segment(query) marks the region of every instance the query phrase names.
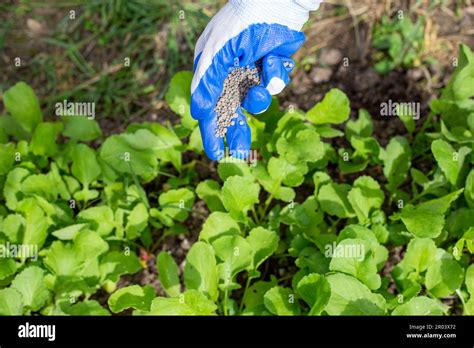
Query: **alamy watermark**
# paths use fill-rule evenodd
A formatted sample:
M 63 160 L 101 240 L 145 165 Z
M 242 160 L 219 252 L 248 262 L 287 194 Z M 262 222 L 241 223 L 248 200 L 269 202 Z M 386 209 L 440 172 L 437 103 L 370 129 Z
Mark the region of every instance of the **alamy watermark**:
M 250 167 L 254 167 L 257 165 L 258 157 L 258 152 L 255 150 L 229 150 L 227 147 L 225 150 L 220 152 L 219 155 L 222 155 L 222 158 L 217 162 L 222 163 L 239 163 L 246 162 Z
M 38 246 L 35 244 L 12 244 L 8 241 L 4 244 L 0 244 L 0 258 L 29 258 L 35 261 L 38 259 Z
M 42 325 L 34 324 L 30 324 L 28 321 L 24 324 L 18 326 L 18 338 L 45 338 L 49 341 L 55 341 L 56 334 L 56 328 L 55 324 L 46 324 Z
M 416 102 L 395 102 L 390 99 L 386 102 L 380 103 L 380 112 L 381 116 L 388 117 L 392 117 L 409 116 L 413 117 L 414 120 L 418 120 L 420 118 L 421 108 L 420 103 Z
M 95 102 L 69 102 L 65 99 L 63 102 L 59 102 L 55 104 L 55 114 L 58 116 L 84 116 L 91 120 L 95 119 Z
M 334 242 L 331 244 L 325 244 L 325 257 L 330 258 L 354 258 L 361 262 L 365 256 L 365 248 L 364 244 L 358 243 L 353 243 L 349 244 L 339 243 Z

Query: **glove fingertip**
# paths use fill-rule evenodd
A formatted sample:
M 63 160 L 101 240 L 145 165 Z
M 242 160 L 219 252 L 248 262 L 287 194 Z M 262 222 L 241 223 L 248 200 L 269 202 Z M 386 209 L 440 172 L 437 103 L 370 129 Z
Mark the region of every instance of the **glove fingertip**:
M 242 105 L 244 109 L 253 114 L 259 114 L 267 110 L 270 105 L 272 101 L 271 95 L 267 89 L 261 86 L 255 86 L 250 89 L 245 99 L 243 100 Z
M 199 123 L 202 139 L 204 150 L 209 159 L 216 161 L 220 160 L 224 155 L 224 139 L 216 136 L 216 117 L 213 117 L 209 119 L 201 120 Z
M 238 111 L 238 117 L 234 120 L 233 125 L 228 128 L 227 137 L 227 142 L 229 147 L 230 153 L 232 157 L 237 158 L 243 160 L 247 159 L 250 153 L 251 141 L 251 136 L 250 129 L 246 121 L 245 116 L 240 108 Z

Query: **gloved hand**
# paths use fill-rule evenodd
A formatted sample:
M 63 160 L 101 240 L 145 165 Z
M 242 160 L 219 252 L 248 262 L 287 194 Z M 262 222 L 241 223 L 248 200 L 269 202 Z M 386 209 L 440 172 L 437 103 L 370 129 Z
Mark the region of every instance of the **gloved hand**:
M 295 65 L 290 56 L 296 52 L 304 42 L 305 36 L 300 30 L 309 17 L 309 11 L 317 9 L 323 0 L 231 0 L 216 15 L 208 25 L 196 44 L 194 60 L 194 76 L 191 88 L 191 113 L 194 119 L 198 120 L 205 152 L 211 160 L 220 160 L 224 154 L 224 138 L 216 137 L 217 115 L 214 109 L 223 88 L 224 81 L 230 72 L 236 67 L 254 66 L 254 63 L 262 59 L 261 85 L 251 88 L 241 105 L 250 113 L 257 114 L 265 111 L 271 103 L 271 96 L 280 93 L 289 82 L 289 73 Z M 238 154 L 238 158 L 246 158 L 250 151 L 251 133 L 240 107 L 237 112 L 238 116 L 227 130 L 226 138 L 231 154 Z

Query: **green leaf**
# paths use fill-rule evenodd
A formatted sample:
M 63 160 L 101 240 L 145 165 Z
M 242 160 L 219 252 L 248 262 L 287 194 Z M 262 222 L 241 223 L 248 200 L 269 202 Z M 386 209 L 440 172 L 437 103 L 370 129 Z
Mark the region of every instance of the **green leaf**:
M 37 125 L 34 131 L 31 141 L 29 149 L 32 153 L 38 156 L 42 156 L 51 157 L 57 154 L 58 150 L 58 146 L 56 142 L 57 137 L 62 132 L 63 126 L 61 123 L 45 122 Z
M 470 239 L 469 237 L 465 236 L 465 234 L 469 234 L 469 229 L 474 226 L 474 209 L 469 209 L 466 207 L 462 207 L 452 211 L 449 215 L 446 221 L 446 230 L 448 231 L 449 235 L 455 237 L 460 238 L 464 236 Z
M 0 258 L 0 281 L 5 279 L 15 274 L 17 269 L 17 265 L 14 259 L 5 257 L 1 257 L 3 258 Z M 2 249 L 2 253 L 4 252 Z M 3 245 L 2 248 L 3 250 Z
M 443 140 L 439 139 L 434 141 L 433 140 L 431 147 L 433 154 L 441 169 L 450 183 L 455 186 L 458 180 L 459 175 L 463 166 L 465 158 L 472 150 L 467 147 L 462 147 L 457 151 L 448 143 Z
M 466 287 L 471 296 L 471 298 L 474 298 L 474 264 L 471 264 L 467 269 L 466 271 L 465 280 Z
M 462 286 L 464 278 L 464 271 L 460 265 L 456 261 L 449 259 L 441 259 L 429 267 L 426 274 L 425 283 L 428 290 L 436 297 L 441 298 L 449 296 Z
M 372 290 L 377 290 L 381 285 L 381 279 L 377 272 L 377 265 L 373 250 L 369 250 L 369 245 L 363 239 L 343 239 L 336 247 L 332 254 L 332 258 L 329 267 L 331 271 L 339 271 L 353 276 L 360 280 Z
M 299 296 L 308 304 L 310 308 L 309 315 L 318 315 L 322 312 L 329 301 L 331 289 L 329 283 L 325 277 L 321 275 L 316 273 L 312 273 L 303 277 L 298 283 L 296 290 Z
M 356 135 L 364 138 L 371 137 L 373 132 L 373 125 L 371 116 L 368 111 L 364 109 L 360 109 L 358 114 L 358 118 L 356 121 L 352 120 L 348 121 L 345 127 L 345 131 L 346 137 L 350 142 L 352 136 Z
M 368 287 L 363 284 L 354 277 L 340 273 L 327 275 L 327 278 L 331 288 L 331 296 L 325 310 L 329 315 L 384 315 L 387 311 L 385 299 L 379 294 L 375 294 L 370 291 Z
M 77 234 L 72 244 L 58 241 L 53 242 L 48 253 L 44 259 L 45 266 L 53 273 L 59 276 L 79 276 L 99 278 L 100 274 L 98 257 L 108 250 L 109 246 L 96 232 L 88 230 L 83 230 Z
M 87 224 L 73 224 L 75 225 L 70 225 L 55 231 L 51 233 L 56 237 L 61 240 L 73 240 L 79 232 L 87 226 Z
M 193 192 L 187 188 L 181 188 L 176 190 L 170 190 L 161 194 L 158 200 L 163 212 L 174 220 L 182 222 L 188 218 L 188 212 L 193 206 L 195 197 Z
M 173 298 L 157 297 L 152 301 L 150 312 L 143 314 L 154 315 L 197 315 L 214 315 L 217 308 L 214 302 L 210 301 L 207 297 L 198 291 L 194 290 L 189 290 L 181 294 L 179 298 Z
M 266 292 L 278 284 L 274 277 L 269 281 L 263 281 L 259 280 L 254 283 L 249 287 L 244 300 L 244 304 L 247 309 L 254 307 L 260 306 L 264 306 L 264 296 Z
M 55 201 L 59 193 L 57 190 L 57 183 L 53 179 L 52 175 L 50 174 L 37 174 L 28 176 L 23 182 L 21 186 L 22 192 L 29 195 L 38 195 L 45 198 L 49 201 Z
M 156 297 L 154 288 L 149 285 L 145 285 L 143 288 L 138 285 L 132 285 L 118 290 L 111 295 L 108 300 L 108 304 L 111 311 L 115 313 L 119 313 L 126 309 L 131 308 L 146 311 L 150 310 L 152 300 Z
M 128 240 L 132 240 L 139 236 L 147 227 L 148 223 L 149 216 L 148 211 L 144 203 L 138 203 L 132 210 L 129 215 L 127 220 L 127 224 L 125 228 L 126 236 Z
M 76 254 L 71 244 L 66 244 L 59 241 L 56 241 L 52 243 L 47 255 L 43 261 L 45 265 L 50 271 L 56 275 L 61 276 L 71 276 L 75 275 L 79 273 L 83 267 L 83 260 L 78 259 Z
M 165 99 L 169 106 L 174 112 L 182 117 L 182 125 L 189 129 L 194 129 L 198 123 L 191 116 L 190 108 L 191 92 L 191 84 L 193 76 L 193 73 L 189 71 L 182 71 L 174 75 L 170 83 L 169 88 L 166 94 Z
M 435 242 L 429 238 L 413 238 L 408 245 L 407 250 L 402 261 L 403 266 L 407 266 L 413 268 L 417 273 L 421 273 L 428 269 L 432 265 L 436 262 L 436 254 L 437 250 Z
M 466 270 L 466 285 L 467 291 L 471 294 L 471 298 L 474 298 L 474 265 L 470 265 Z
M 464 195 L 467 203 L 470 208 L 474 208 L 474 169 L 471 169 L 468 176 L 466 180 Z
M 12 116 L 15 121 L 28 133 L 32 133 L 38 124 L 42 122 L 43 116 L 36 96 L 32 88 L 23 82 L 19 82 L 6 91 L 3 96 L 3 100 L 6 108 Z
M 30 173 L 26 168 L 17 167 L 8 173 L 7 178 L 4 184 L 3 192 L 4 198 L 5 196 L 6 205 L 10 210 L 15 211 L 17 207 L 18 203 L 21 199 L 23 192 L 21 186 L 26 177 L 28 177 Z
M 222 181 L 226 181 L 230 177 L 238 175 L 244 177 L 251 176 L 251 171 L 249 165 L 243 160 L 231 158 L 232 162 L 228 163 L 225 162 L 226 159 L 224 158 L 222 163 L 219 163 L 217 168 L 218 174 Z
M 157 268 L 160 282 L 167 294 L 171 297 L 177 297 L 180 293 L 180 284 L 178 272 L 178 267 L 172 256 L 168 253 L 164 251 L 161 251 L 157 258 Z
M 74 239 L 74 249 L 78 257 L 82 259 L 86 262 L 91 262 L 98 257 L 107 251 L 109 247 L 108 243 L 103 240 L 99 234 L 93 231 L 89 230 L 85 230 L 78 233 Z
M 424 202 L 416 206 L 410 205 L 406 205 L 401 212 L 396 218 L 401 218 L 407 229 L 416 236 L 422 238 L 435 238 L 440 235 L 445 223 L 445 219 L 444 215 L 451 205 L 459 196 L 463 191 L 462 189 L 439 198 Z
M 93 286 L 89 286 L 87 281 L 79 275 L 59 276 L 49 275 L 45 275 L 45 283 L 47 283 L 47 287 L 51 289 L 54 293 L 56 298 L 59 300 L 63 300 L 70 301 L 72 295 L 75 298 L 84 295 L 86 296 L 91 295 L 97 291 L 96 285 L 99 285 L 95 282 Z M 47 307 L 42 311 L 46 311 L 51 307 Z
M 102 145 L 99 153 L 102 160 L 113 169 L 120 173 L 124 173 L 135 174 L 142 177 L 146 180 L 153 178 L 158 170 L 158 163 L 156 151 L 158 140 L 156 136 L 150 131 L 146 129 L 141 129 L 132 134 L 128 134 L 114 135 L 108 138 Z
M 443 315 L 447 309 L 440 304 L 440 303 L 430 298 L 424 296 L 412 298 L 407 302 L 397 307 L 392 313 L 392 315 L 397 316 L 428 316 Z
M 8 174 L 13 167 L 14 162 L 15 158 L 15 148 L 14 144 L 10 143 L 6 144 L 0 144 L 0 176 Z
M 40 267 L 32 266 L 25 269 L 15 277 L 15 278 L 12 282 L 11 287 L 18 291 L 22 296 L 22 302 L 27 309 L 34 312 L 39 310 L 47 301 L 49 296 L 49 292 L 43 282 L 44 276 L 44 272 Z
M 329 272 L 329 267 L 330 259 L 320 252 L 316 248 L 310 247 L 304 247 L 299 253 L 298 257 L 294 263 L 301 269 L 308 268 L 308 271 L 321 274 Z
M 261 263 L 273 254 L 276 250 L 278 246 L 279 240 L 278 234 L 273 231 L 268 230 L 262 227 L 258 227 L 251 230 L 246 238 L 252 250 L 253 258 L 251 266 L 255 271 Z
M 301 162 L 316 162 L 322 159 L 325 153 L 323 144 L 320 139 L 320 137 L 316 130 L 311 128 L 306 128 L 306 129 L 291 131 L 285 136 L 281 136 L 277 141 L 276 146 L 278 154 L 285 158 L 289 162 L 293 164 L 297 164 Z
M 16 138 L 20 141 L 24 141 L 31 138 L 31 132 L 26 131 L 12 116 L 8 115 L 3 115 L 5 116 L 0 116 L 0 135 L 2 139 L 2 144 L 8 141 L 9 136 L 12 136 Z M 25 146 L 25 150 L 27 149 L 26 147 L 27 143 L 25 142 L 23 146 Z M 26 151 L 22 153 L 26 153 Z
M 101 279 L 106 280 L 104 279 L 110 280 L 114 282 L 118 281 L 119 277 L 124 274 L 132 274 L 136 273 L 143 268 L 138 257 L 133 253 L 124 254 L 126 252 L 111 251 L 103 256 L 100 261 L 100 269 Z
M 22 240 L 22 244 L 27 245 L 36 245 L 39 251 L 46 240 L 48 228 L 51 222 L 47 217 L 43 209 L 38 205 L 38 201 L 33 198 L 26 198 L 19 203 L 17 207 L 17 212 L 23 213 L 25 220 L 25 227 Z
M 323 138 L 334 138 L 343 136 L 344 134 L 343 132 L 339 130 L 334 128 L 327 125 L 317 125 L 319 126 L 315 126 L 315 128 L 320 136 Z
M 380 158 L 383 162 L 384 167 L 383 171 L 385 176 L 389 182 L 389 189 L 393 191 L 406 180 L 409 169 L 411 165 L 411 149 L 409 143 L 404 137 L 397 136 L 390 139 L 390 141 L 386 149 L 381 149 Z
M 265 306 L 272 314 L 280 316 L 291 316 L 300 314 L 300 308 L 296 299 L 295 300 L 295 296 L 290 289 L 276 286 L 271 289 L 265 293 L 264 298 L 264 302 Z
M 407 107 L 403 107 L 402 108 L 400 104 L 397 105 L 396 113 L 404 125 L 407 130 L 410 134 L 414 132 L 416 125 L 415 120 L 418 115 L 415 114 L 415 110 L 413 110 L 411 106 Z
M 22 295 L 16 290 L 12 288 L 0 289 L 0 315 L 5 316 L 23 315 L 23 310 Z
M 217 239 L 223 236 L 228 235 L 240 235 L 240 229 L 238 223 L 233 219 L 232 219 L 228 213 L 214 212 L 209 215 L 207 219 L 204 223 L 201 231 L 199 235 L 199 240 L 205 241 L 211 243 Z
M 264 164 L 258 163 L 252 170 L 253 175 L 257 180 L 260 185 L 268 192 L 273 195 L 274 198 L 279 199 L 283 201 L 288 202 L 295 198 L 295 193 L 293 189 L 286 187 L 281 186 L 281 182 L 279 182 L 279 178 L 275 179 L 270 176 L 266 169 Z
M 366 176 L 362 176 L 355 181 L 353 187 L 348 194 L 348 199 L 357 216 L 360 223 L 364 225 L 370 223 L 370 216 L 371 212 L 380 209 L 384 200 L 384 194 L 377 181 L 370 177 Z
M 76 144 L 72 152 L 72 162 L 71 171 L 74 176 L 82 183 L 85 188 L 88 188 L 90 184 L 98 178 L 101 173 L 101 169 L 97 161 L 96 154 L 94 150 L 86 145 L 82 144 Z
M 322 186 L 319 191 L 318 200 L 321 205 L 321 209 L 328 214 L 342 218 L 347 218 L 355 216 L 354 212 L 348 200 L 348 193 L 350 189 L 351 189 L 349 185 L 343 184 L 339 184 L 331 183 Z
M 110 313 L 106 309 L 102 307 L 100 303 L 94 300 L 88 300 L 81 302 L 70 305 L 67 301 L 61 306 L 61 310 L 65 313 L 72 316 L 110 316 Z
M 286 206 L 281 213 L 281 221 L 285 224 L 289 225 L 294 232 L 300 232 L 305 235 L 305 237 L 313 241 L 315 235 L 319 234 L 319 230 L 318 226 L 323 222 L 323 211 L 317 211 L 318 205 L 316 199 L 310 195 L 303 204 L 295 204 Z
M 226 210 L 223 205 L 222 200 L 221 188 L 218 182 L 214 180 L 206 180 L 199 183 L 196 188 L 196 193 L 200 199 L 204 200 L 207 206 L 211 212 L 221 212 Z
M 306 117 L 309 121 L 315 124 L 323 124 L 327 123 L 334 124 L 340 124 L 347 120 L 350 114 L 350 103 L 348 98 L 345 93 L 338 89 L 332 89 L 325 95 L 324 99 L 307 112 Z
M 443 90 L 442 97 L 444 99 L 459 101 L 470 98 L 474 95 L 472 88 L 474 81 L 474 56 L 469 46 L 460 43 L 458 65 L 445 89 Z
M 359 239 L 364 240 L 367 244 L 368 249 L 374 252 L 374 256 L 379 270 L 382 268 L 388 257 L 388 253 L 387 249 L 383 246 L 379 244 L 378 240 L 374 232 L 367 228 L 359 225 L 348 225 L 340 232 L 337 238 L 337 243 L 345 239 Z M 325 250 L 325 252 L 329 250 Z
M 90 142 L 102 136 L 102 132 L 97 121 L 85 117 L 77 116 L 72 117 L 61 117 L 64 124 L 63 135 L 70 138 L 71 140 L 76 141 Z
M 192 132 L 189 138 L 188 145 L 187 143 L 188 148 L 190 151 L 194 151 L 197 153 L 202 153 L 204 150 L 202 142 L 202 139 L 199 127 L 196 127 Z
M 25 219 L 19 214 L 8 214 L 3 220 L 3 225 L 0 217 L 0 232 L 3 232 L 7 238 L 11 243 L 19 243 L 22 237 L 25 223 Z M 1 280 L 1 275 L 0 278 Z
M 158 157 L 163 163 L 172 163 L 177 170 L 180 171 L 182 164 L 182 156 L 181 141 L 174 131 L 171 127 L 165 127 L 158 123 L 151 123 L 149 127 L 153 132 L 156 136 L 155 150 Z
M 424 173 L 419 170 L 418 170 L 415 168 L 411 168 L 410 171 L 410 173 L 414 182 L 421 186 L 425 186 L 426 185 L 430 182 L 428 178 Z
M 295 164 L 292 164 L 283 158 L 279 158 L 271 157 L 268 163 L 268 172 L 271 177 L 279 183 L 292 187 L 296 187 L 301 185 L 304 181 L 304 177 L 308 171 L 308 166 L 303 162 Z
M 373 138 L 369 137 L 363 138 L 357 135 L 353 135 L 350 140 L 351 145 L 355 151 L 352 156 L 355 160 L 359 160 L 360 158 L 365 159 L 370 159 L 379 155 L 380 151 L 380 147 L 377 141 Z M 357 167 L 357 162 L 353 165 Z M 345 163 L 346 161 L 342 162 Z
M 254 182 L 250 177 L 232 176 L 225 181 L 222 190 L 223 202 L 224 206 L 230 213 L 232 217 L 243 219 L 247 213 L 253 206 L 255 204 L 259 202 L 259 198 L 260 186 Z
M 220 277 L 224 282 L 224 286 L 229 286 L 236 274 L 250 266 L 252 262 L 253 253 L 250 245 L 248 241 L 239 235 L 235 235 L 231 236 L 227 235 L 219 238 L 212 243 L 216 256 L 223 262 L 218 265 L 218 268 Z
M 213 301 L 217 300 L 218 294 L 217 286 L 218 284 L 218 276 L 215 256 L 213 248 L 209 245 L 203 242 L 197 242 L 191 248 L 186 258 L 186 263 L 184 271 L 184 279 L 187 290 L 192 289 L 198 290 L 204 293 Z
M 113 212 L 111 208 L 107 206 L 99 206 L 93 207 L 81 211 L 76 218 L 78 223 L 88 223 L 90 229 L 96 231 L 99 235 L 103 236 L 107 236 L 112 232 L 115 227 L 114 217 Z
M 108 251 L 109 245 L 95 231 L 85 230 L 78 233 L 74 240 L 73 249 L 77 259 L 82 260 L 81 270 L 77 275 L 97 281 L 100 277 L 99 256 Z
M 441 119 L 441 134 L 448 140 L 452 142 L 461 143 L 459 144 L 466 143 L 471 143 L 474 141 L 474 137 L 471 131 L 474 127 L 470 127 L 470 129 L 468 129 L 454 120 L 454 124 L 451 124 L 451 129 L 448 129 L 444 121 Z M 468 123 L 471 119 L 471 126 L 473 126 L 474 117 L 472 112 L 468 117 Z M 455 117 L 463 121 L 462 115 L 456 115 Z

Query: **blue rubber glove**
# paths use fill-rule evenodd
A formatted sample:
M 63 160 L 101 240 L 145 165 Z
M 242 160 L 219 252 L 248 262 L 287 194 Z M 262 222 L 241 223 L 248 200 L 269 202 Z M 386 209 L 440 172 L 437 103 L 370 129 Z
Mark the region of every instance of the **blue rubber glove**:
M 208 157 L 213 160 L 220 160 L 225 154 L 224 138 L 216 137 L 217 115 L 214 108 L 222 91 L 225 78 L 236 67 L 254 66 L 255 62 L 262 60 L 261 85 L 251 88 L 241 105 L 250 113 L 257 114 L 265 111 L 270 105 L 272 100 L 271 96 L 280 93 L 289 82 L 289 74 L 295 64 L 290 57 L 304 44 L 305 36 L 300 30 L 308 19 L 310 11 L 317 9 L 322 0 L 231 0 L 216 15 L 208 25 L 196 45 L 194 61 L 194 76 L 191 88 L 191 114 L 199 123 L 204 149 Z M 239 108 L 237 117 L 227 131 L 226 138 L 230 154 L 236 157 L 245 159 L 250 152 L 251 136 L 243 111 Z

